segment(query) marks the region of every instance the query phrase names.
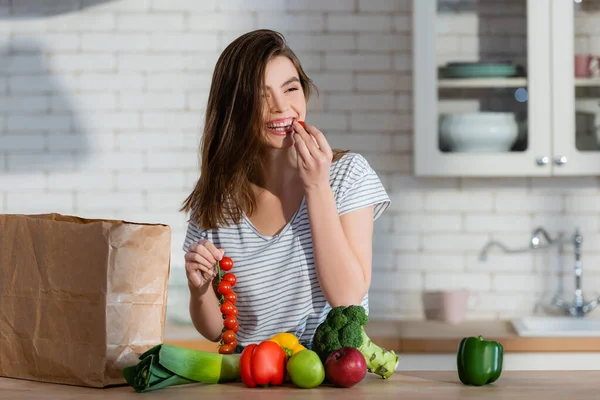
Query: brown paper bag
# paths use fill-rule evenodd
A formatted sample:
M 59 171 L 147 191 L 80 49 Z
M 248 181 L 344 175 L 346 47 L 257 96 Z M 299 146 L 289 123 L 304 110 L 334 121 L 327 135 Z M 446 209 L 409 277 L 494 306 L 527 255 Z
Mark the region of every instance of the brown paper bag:
M 131 223 L 123 221 L 85 219 L 57 214 L 32 215 L 0 214 L 0 376 L 74 385 L 98 387 L 125 383 L 122 373 L 123 367 L 137 364 L 139 354 L 163 341 L 171 247 L 171 231 L 168 225 Z

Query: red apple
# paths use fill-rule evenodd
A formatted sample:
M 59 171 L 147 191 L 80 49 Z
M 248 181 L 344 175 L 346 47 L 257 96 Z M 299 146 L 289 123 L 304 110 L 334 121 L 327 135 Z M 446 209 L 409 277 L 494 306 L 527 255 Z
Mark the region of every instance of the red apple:
M 353 386 L 363 380 L 367 373 L 367 369 L 365 357 L 358 349 L 351 347 L 343 347 L 332 352 L 327 358 L 325 364 L 325 371 L 327 381 L 337 386 L 348 388 Z

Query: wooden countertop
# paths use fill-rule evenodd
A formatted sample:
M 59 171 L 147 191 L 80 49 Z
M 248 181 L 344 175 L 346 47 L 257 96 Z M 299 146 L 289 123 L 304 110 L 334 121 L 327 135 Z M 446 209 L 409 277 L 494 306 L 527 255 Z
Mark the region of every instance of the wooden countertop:
M 387 349 L 392 349 L 399 353 L 455 353 L 462 337 L 482 335 L 486 340 L 497 340 L 502 343 L 506 352 L 600 352 L 600 340 L 596 337 L 519 337 L 509 321 L 496 320 L 482 321 L 466 321 L 456 325 L 452 325 L 441 322 L 424 320 L 404 321 L 378 321 L 372 320 L 366 327 L 366 331 L 373 341 L 380 346 Z M 216 344 L 206 340 L 198 334 L 192 326 L 184 326 L 166 325 L 164 342 L 176 345 L 208 351 L 216 351 Z
M 0 391 L 3 399 L 20 400 L 77 400 L 81 399 L 92 400 L 121 400 L 149 398 L 161 400 L 229 399 L 239 395 L 246 400 L 253 399 L 269 400 L 306 399 L 309 394 L 312 398 L 332 400 L 377 399 L 381 400 L 389 398 L 411 400 L 439 398 L 444 399 L 478 399 L 495 400 L 504 399 L 553 400 L 597 398 L 600 390 L 600 371 L 504 371 L 498 381 L 489 385 L 478 387 L 462 385 L 455 371 L 416 371 L 414 372 L 397 372 L 387 380 L 383 380 L 376 375 L 370 374 L 356 386 L 346 389 L 325 385 L 312 389 L 301 389 L 290 386 L 248 389 L 241 383 L 216 384 L 212 385 L 192 384 L 167 388 L 143 394 L 135 393 L 131 387 L 125 386 L 101 389 L 52 384 L 5 378 L 0 378 Z

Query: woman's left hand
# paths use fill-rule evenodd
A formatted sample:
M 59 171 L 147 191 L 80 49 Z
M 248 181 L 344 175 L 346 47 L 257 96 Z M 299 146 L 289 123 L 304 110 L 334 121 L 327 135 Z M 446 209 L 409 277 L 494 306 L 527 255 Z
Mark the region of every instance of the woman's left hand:
M 316 127 L 306 124 L 305 128 L 295 120 L 293 126 L 296 132 L 294 135 L 294 145 L 297 151 L 297 160 L 299 173 L 306 189 L 318 187 L 329 187 L 330 167 L 333 157 L 333 153 L 324 135 Z

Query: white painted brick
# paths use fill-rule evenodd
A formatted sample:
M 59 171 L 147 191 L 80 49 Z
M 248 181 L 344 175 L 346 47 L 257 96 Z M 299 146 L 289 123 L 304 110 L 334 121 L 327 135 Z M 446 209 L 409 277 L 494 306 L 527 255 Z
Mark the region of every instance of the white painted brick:
M 114 170 L 118 171 L 127 170 L 140 170 L 143 168 L 144 160 L 144 155 L 140 152 L 93 152 L 78 160 L 77 167 L 79 170 L 86 171 L 107 171 Z
M 198 154 L 196 150 L 192 148 L 193 149 L 182 151 L 162 151 L 152 150 L 147 152 L 145 165 L 147 169 L 152 170 L 156 169 L 169 170 L 199 170 Z
M 426 272 L 424 282 L 425 290 L 445 290 L 466 289 L 479 292 L 482 291 L 490 291 L 492 284 L 490 275 L 485 273 L 457 272 L 450 273 L 430 272 Z
M 154 51 L 187 51 L 202 52 L 217 51 L 218 45 L 218 38 L 216 33 L 203 33 L 200 41 L 197 34 L 188 33 L 174 34 L 169 33 L 167 34 L 154 34 L 151 38 L 150 49 Z
M 69 51 L 74 51 L 79 49 L 79 38 L 77 35 L 67 34 L 44 33 L 42 41 L 44 52 Z M 11 38 L 11 46 L 13 50 L 20 50 L 24 47 L 26 43 L 35 43 L 40 41 L 40 37 L 39 33 L 35 32 L 33 33 L 29 33 L 13 34 Z
M 333 11 L 354 11 L 355 7 L 355 3 L 354 0 L 329 0 L 325 1 L 317 0 L 286 0 L 286 9 L 293 11 L 312 11 L 316 12 Z
M 351 34 L 335 34 L 331 33 L 323 34 L 314 34 L 308 33 L 306 34 L 295 34 L 289 37 L 288 44 L 295 52 L 331 51 L 332 48 L 337 52 L 356 50 L 355 37 Z
M 142 54 L 119 54 L 116 64 L 119 71 L 151 71 L 149 72 L 182 71 L 184 64 L 184 58 L 176 54 L 162 54 L 160 55 L 144 53 Z
M 330 70 L 353 71 L 378 71 L 389 70 L 391 67 L 391 58 L 389 55 L 379 54 L 341 54 L 325 53 L 325 67 Z
M 0 190 L 8 191 L 29 190 L 45 190 L 47 186 L 45 183 L 45 178 L 44 173 L 36 171 L 32 171 L 28 173 L 10 174 L 12 173 L 4 174 L 0 173 Z M 3 170 L 3 159 L 0 157 L 0 170 Z
M 376 34 L 358 33 L 358 50 L 366 52 L 377 51 L 387 52 L 388 51 L 405 51 L 411 49 L 411 38 L 407 36 L 400 36 L 396 34 Z
M 27 150 L 40 151 L 44 149 L 46 144 L 46 138 L 44 134 L 36 134 L 22 133 L 20 134 L 16 134 L 0 135 L 0 148 L 6 151 L 19 150 Z
M 323 31 L 325 24 L 325 17 L 321 14 L 300 15 L 294 14 L 286 14 L 262 12 L 258 14 L 258 26 L 267 29 L 271 29 L 282 32 L 314 32 Z
M 8 81 L 9 83 L 8 77 L 0 77 L 0 93 L 6 93 L 8 90 Z
M 44 56 L 38 54 L 34 55 L 29 55 L 15 54 L 8 57 L 0 57 L 0 70 L 5 74 L 18 74 L 39 73 L 47 71 L 48 67 L 48 59 Z
M 412 111 L 412 97 L 407 94 L 403 93 L 401 94 L 397 94 L 396 97 L 396 110 L 405 112 Z
M 184 191 L 179 192 L 172 190 L 167 191 L 163 192 L 158 192 L 155 190 L 147 193 L 148 203 L 148 210 L 153 211 L 157 211 L 178 210 L 189 193 Z
M 408 134 L 395 134 L 393 137 L 393 142 L 392 147 L 393 151 L 398 152 L 406 152 L 410 153 L 413 149 L 413 136 Z
M 83 94 L 73 94 L 66 96 L 63 94 L 56 94 L 51 96 L 51 109 L 58 112 L 77 110 L 93 110 L 112 111 L 116 109 L 116 95 L 111 93 L 87 93 Z
M 456 232 L 461 230 L 462 226 L 462 220 L 459 215 L 445 214 L 425 214 L 412 213 L 408 214 L 399 214 L 394 217 L 394 232 Z
M 51 152 L 68 150 L 80 152 L 84 154 L 89 149 L 93 149 L 93 151 L 98 151 L 113 150 L 115 147 L 115 142 L 114 133 L 110 132 L 105 132 L 101 133 L 94 133 L 52 134 L 48 135 L 47 146 Z M 81 157 L 86 157 L 85 155 L 81 155 Z
M 95 52 L 100 51 L 104 52 L 121 51 L 128 51 L 135 52 L 148 50 L 150 45 L 150 38 L 148 34 L 125 33 L 83 33 L 81 36 L 81 47 L 84 52 Z
M 156 171 L 154 172 L 137 172 L 127 173 L 129 172 L 118 173 L 116 182 L 118 190 L 133 190 L 142 189 L 146 190 L 167 189 L 182 189 L 184 186 L 184 175 L 182 171 L 178 171 L 160 172 Z
M 90 73 L 86 73 L 80 77 L 80 89 L 83 91 L 104 91 L 113 90 L 117 91 L 124 90 L 131 90 L 142 89 L 144 84 L 144 78 L 139 74 L 113 73 L 98 74 Z
M 194 92 L 188 95 L 188 100 L 187 105 L 190 110 L 200 110 L 204 112 L 207 106 L 209 94 L 209 91 L 203 92 Z
M 74 203 L 73 194 L 69 192 L 59 193 L 44 193 L 37 191 L 26 192 L 8 192 L 6 195 L 6 208 L 12 212 L 16 213 L 53 212 L 69 212 L 73 210 Z
M 540 226 L 552 233 L 563 232 L 570 234 L 574 232 L 577 226 L 583 234 L 587 232 L 591 233 L 600 230 L 600 227 L 597 215 L 590 215 L 568 214 L 564 215 L 550 214 L 536 214 L 533 219 L 532 223 L 532 227 L 536 227 Z
M 154 32 L 182 31 L 184 27 L 184 18 L 183 14 L 173 14 L 161 13 L 151 14 L 146 13 L 142 14 L 125 14 L 117 16 L 117 30 L 129 32 L 133 31 Z
M 421 273 L 408 273 L 404 271 L 392 272 L 385 272 L 384 271 L 373 275 L 370 290 L 392 291 L 407 290 L 420 290 L 423 286 L 423 281 Z
M 411 33 L 412 31 L 412 19 L 410 15 L 397 15 L 393 17 L 393 27 L 394 31 L 398 32 L 407 33 Z
M 480 22 L 477 14 L 473 13 L 446 13 L 444 14 L 437 14 L 436 29 L 437 34 L 445 35 L 449 34 L 462 35 L 476 35 L 479 31 L 479 24 Z
M 518 274 L 496 273 L 493 278 L 492 287 L 494 291 L 503 292 L 540 292 L 551 288 L 545 288 L 545 281 L 542 275 L 532 273 L 528 274 L 522 273 Z
M 115 29 L 116 25 L 116 18 L 114 14 L 110 13 L 96 13 L 92 14 L 79 12 L 79 13 L 60 14 L 47 18 L 47 29 L 51 32 L 68 32 L 69 35 L 72 32 L 82 32 L 111 31 Z
M 274 10 L 284 10 L 286 6 L 286 2 L 281 0 L 265 0 L 257 1 L 235 0 L 221 0 L 217 3 L 218 5 L 218 9 L 224 11 L 255 11 L 270 12 Z
M 164 212 L 149 212 L 126 210 L 128 211 L 116 213 L 120 219 L 136 223 L 142 223 L 165 224 L 171 227 L 172 230 L 184 230 L 187 226 L 184 213 Z M 177 243 L 178 250 L 181 250 L 181 243 Z
M 338 31 L 353 32 L 386 32 L 391 30 L 392 24 L 392 17 L 383 15 L 358 15 L 348 14 L 344 15 L 338 14 L 329 14 L 326 24 L 328 31 L 334 32 Z
M 113 192 L 111 193 L 78 193 L 76 196 L 76 208 L 78 212 L 88 210 L 92 211 L 107 210 L 141 210 L 144 206 L 144 199 L 142 193 L 123 193 Z
M 369 317 L 372 319 L 380 319 L 379 316 L 388 317 L 395 311 L 397 303 L 395 300 L 395 294 L 391 292 L 383 292 L 375 290 L 369 289 Z
M 144 128 L 177 130 L 178 129 L 197 129 L 201 120 L 201 116 L 196 113 L 178 112 L 149 112 L 142 115 L 142 124 Z
M 11 95 L 0 97 L 0 112 L 15 114 L 38 114 L 47 111 L 49 108 L 49 97 L 42 95 Z
M 321 73 L 312 73 L 310 77 L 318 88 L 325 91 L 351 90 L 353 86 L 353 76 L 351 72 L 323 72 Z
M 202 11 L 213 11 L 217 9 L 217 0 L 205 0 L 201 1 L 195 0 L 151 0 L 151 9 L 155 11 L 183 11 L 187 12 Z
M 52 54 L 48 56 L 49 68 L 55 72 L 80 72 L 95 71 L 93 72 L 109 71 L 115 68 L 116 63 L 114 55 L 110 54 Z
M 431 234 L 429 233 L 424 236 L 422 246 L 424 252 L 437 251 L 459 252 L 468 251 L 479 251 L 487 242 L 489 238 L 487 234 L 465 234 L 459 233 Z
M 119 102 L 121 109 L 128 110 L 175 110 L 184 108 L 185 104 L 185 97 L 183 93 L 171 92 L 160 93 L 156 92 L 151 93 L 137 92 L 125 92 L 120 94 Z
M 36 171 L 34 172 L 45 170 L 69 170 L 74 168 L 75 163 L 73 154 L 69 153 L 55 153 L 51 154 L 45 153 L 26 153 L 28 154 L 18 153 L 8 153 L 8 172 L 23 171 Z
M 480 50 L 480 41 L 478 37 L 466 36 L 468 37 L 460 37 L 459 42 L 459 52 L 462 54 L 479 54 Z
M 464 271 L 465 267 L 465 260 L 463 255 L 449 254 L 433 254 L 411 253 L 405 253 L 397 255 L 396 259 L 396 265 L 399 270 L 409 271 L 434 272 L 457 272 Z
M 185 180 L 184 184 L 184 188 L 189 191 L 191 192 L 197 183 L 199 176 L 199 167 L 198 170 L 192 172 L 186 171 L 184 171 Z
M 600 211 L 600 194 L 588 194 L 583 195 L 577 194 L 567 194 L 565 198 L 565 208 L 568 213 L 585 212 L 596 212 Z
M 485 261 L 482 261 L 479 256 L 480 251 L 475 254 L 469 254 L 467 257 L 467 270 L 472 271 L 484 272 L 488 273 L 493 272 L 533 272 L 534 268 L 534 262 L 532 253 L 508 254 L 504 253 L 496 247 L 493 247 L 487 253 L 487 257 Z M 525 243 L 519 248 L 522 248 L 527 244 Z
M 111 11 L 123 12 L 146 11 L 150 9 L 150 0 L 122 0 L 109 2 L 105 2 L 99 3 L 98 0 L 83 0 L 83 7 L 87 7 L 85 12 L 113 12 Z
M 381 250 L 383 251 L 378 251 L 373 253 L 372 258 L 372 266 L 374 273 L 378 273 L 379 271 L 383 271 L 387 270 L 390 271 L 395 269 L 394 253 L 390 251 L 385 251 Z M 374 236 L 374 240 L 378 240 L 375 238 Z
M 348 131 L 350 128 L 349 119 L 347 114 L 333 113 L 315 112 L 307 115 L 307 121 L 309 121 L 311 125 L 314 125 L 326 135 L 329 130 L 342 131 Z
M 464 211 L 479 212 L 492 211 L 493 207 L 493 198 L 491 194 L 487 193 L 478 193 L 460 192 L 456 193 L 438 192 L 430 192 L 425 195 L 425 209 L 429 211 Z
M 340 148 L 359 149 L 362 151 L 387 151 L 391 147 L 392 139 L 391 135 L 387 134 L 366 134 L 346 133 L 336 134 L 328 133 L 326 136 L 330 146 Z
M 175 90 L 179 91 L 190 90 L 196 91 L 202 89 L 206 90 L 210 89 L 211 77 L 210 73 L 183 73 L 177 74 L 153 73 L 148 78 L 146 83 L 149 91 Z
M 91 132 L 97 132 L 115 129 L 137 129 L 140 125 L 140 118 L 138 113 L 128 112 L 94 112 L 92 113 L 86 113 L 85 121 L 81 122 L 77 128 L 81 128 L 82 131 Z
M 410 0 L 378 0 L 374 1 L 370 0 L 358 0 L 358 8 L 359 12 L 365 11 L 366 12 L 386 12 L 409 11 L 411 8 Z
M 528 180 L 525 178 L 493 178 L 489 179 L 483 178 L 463 178 L 461 181 L 463 189 L 471 191 L 472 190 L 482 190 L 488 192 L 509 192 L 524 193 L 528 188 Z
M 396 153 L 371 153 L 363 152 L 363 154 L 369 161 L 374 170 L 381 172 L 391 172 L 412 173 L 412 168 L 413 162 L 412 155 Z
M 190 54 L 183 54 L 183 67 L 184 71 L 189 72 L 196 73 L 201 72 L 208 73 L 208 76 L 211 77 L 216 63 L 219 56 L 219 52 L 195 52 Z M 210 78 L 205 81 L 204 86 L 209 87 L 207 86 L 210 82 Z
M 176 132 L 149 132 L 120 132 L 116 137 L 116 148 L 123 150 L 161 149 L 180 148 L 190 144 L 183 141 L 183 134 Z
M 532 218 L 528 215 L 522 215 L 505 214 L 501 215 L 465 215 L 465 229 L 469 232 L 529 232 L 532 228 Z
M 445 190 L 449 193 L 459 190 L 459 180 L 454 178 L 426 178 L 411 176 L 400 174 L 395 174 L 392 178 L 392 191 L 397 192 L 422 191 L 435 190 Z
M 256 19 L 254 14 L 244 13 L 214 13 L 204 12 L 200 14 L 193 14 L 189 15 L 188 24 L 189 30 L 193 32 L 198 31 L 215 33 L 214 32 L 238 31 L 241 30 L 246 31 L 250 31 L 257 28 Z M 198 2 L 194 0 L 196 4 L 203 2 Z
M 56 81 L 56 79 L 49 75 L 11 75 L 8 79 L 8 86 L 13 95 L 17 93 L 28 93 L 51 92 L 58 92 L 63 90 L 61 86 Z
M 561 196 L 539 195 L 535 195 L 523 193 L 499 193 L 496 197 L 496 210 L 499 212 L 537 212 L 558 211 L 562 211 L 563 207 L 563 200 Z
M 344 94 L 332 94 L 328 96 L 327 107 L 329 110 L 350 111 L 394 111 L 395 107 L 395 100 L 393 94 L 360 94 L 346 93 Z
M 441 55 L 446 55 L 450 54 L 453 55 L 459 52 L 460 46 L 460 36 L 442 36 L 437 38 L 436 43 L 436 52 Z
M 417 234 L 393 233 L 378 233 L 374 235 L 373 248 L 374 252 L 391 250 L 396 251 L 417 251 L 420 247 L 420 236 Z
M 353 130 L 376 131 L 389 131 L 393 132 L 402 129 L 410 128 L 411 120 L 410 115 L 406 114 L 378 113 L 370 112 L 372 113 L 357 113 L 352 113 L 351 120 L 351 125 Z
M 7 158 L 4 154 L 0 154 L 0 172 L 4 172 L 7 168 Z
M 533 193 L 540 194 L 567 194 L 575 192 L 579 193 L 588 192 L 596 192 L 599 190 L 598 181 L 595 177 L 554 177 L 550 178 L 531 178 L 531 189 Z
M 474 299 L 474 304 L 473 308 L 484 311 L 519 311 L 524 309 L 529 310 L 533 310 L 537 297 L 530 295 L 510 294 L 494 293 L 477 293 Z
M 412 58 L 409 53 L 402 53 L 393 57 L 393 70 L 408 73 L 412 73 L 413 62 Z
M 42 131 L 68 131 L 72 125 L 72 117 L 64 115 L 57 115 L 37 114 L 34 119 L 30 116 L 16 115 L 9 115 L 6 122 L 6 127 L 8 131 L 33 131 L 37 132 Z
M 104 172 L 49 172 L 47 175 L 47 186 L 53 190 L 62 190 L 91 191 L 93 192 L 107 190 L 112 190 L 114 187 L 114 180 L 112 174 Z
M 412 76 L 387 73 L 356 73 L 356 89 L 363 91 L 387 92 L 406 91 L 412 87 Z M 382 69 L 387 69 L 387 67 L 383 68 L 383 60 L 381 61 Z
M 424 203 L 423 198 L 423 194 L 418 192 L 392 192 L 388 194 L 391 201 L 389 208 L 390 211 L 411 212 L 422 212 Z

